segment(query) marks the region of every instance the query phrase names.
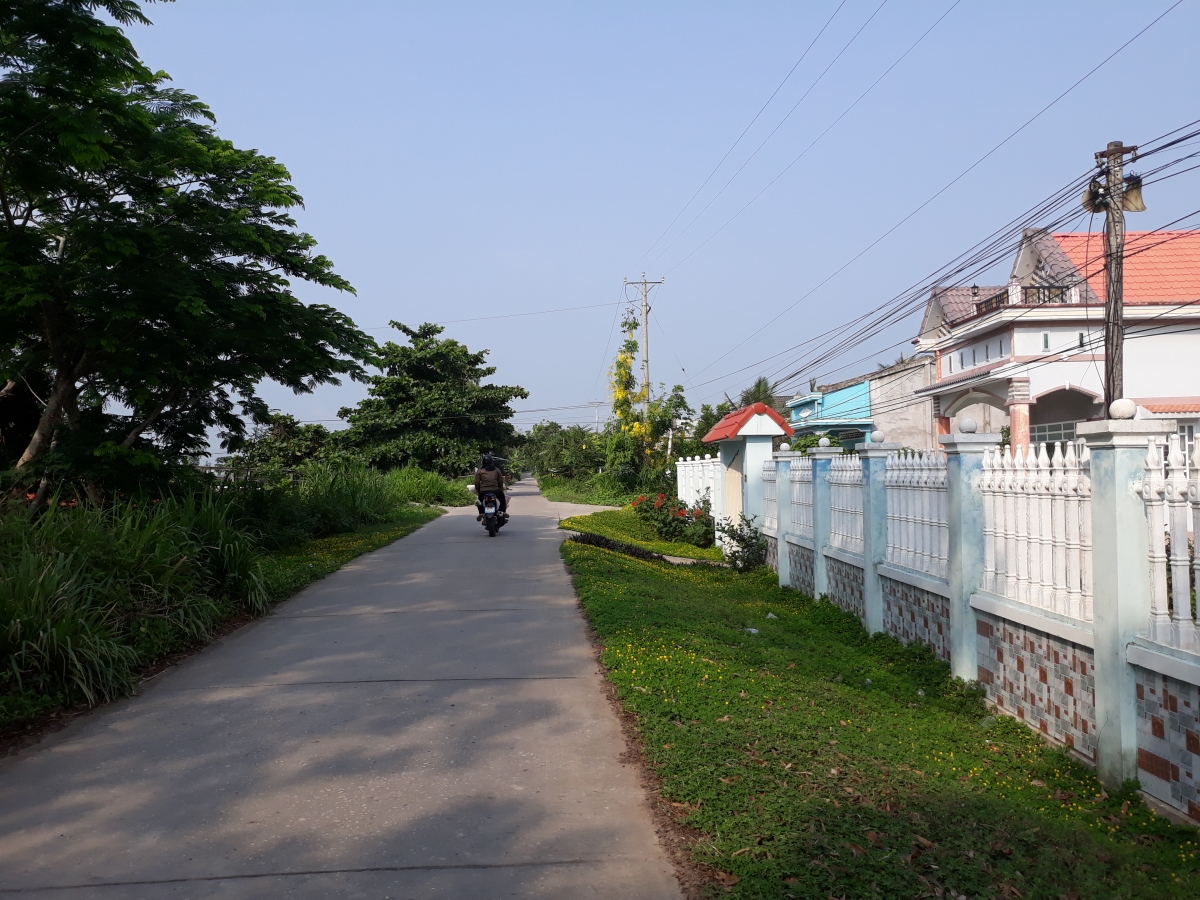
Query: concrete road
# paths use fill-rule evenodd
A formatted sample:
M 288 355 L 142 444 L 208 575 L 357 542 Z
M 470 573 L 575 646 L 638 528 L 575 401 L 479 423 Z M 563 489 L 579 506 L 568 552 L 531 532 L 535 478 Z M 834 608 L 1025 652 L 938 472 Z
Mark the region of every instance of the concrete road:
M 586 641 L 585 627 L 558 552 L 557 519 L 582 509 L 546 503 L 530 482 L 515 486 L 511 522 L 493 539 L 475 522 L 473 508 L 452 512 L 391 546 L 360 558 L 209 649 L 153 680 L 140 695 L 86 717 L 0 765 L 0 894 L 47 898 L 466 898 L 680 898 L 680 890 L 655 835 L 636 772 L 618 761 L 625 746 Z

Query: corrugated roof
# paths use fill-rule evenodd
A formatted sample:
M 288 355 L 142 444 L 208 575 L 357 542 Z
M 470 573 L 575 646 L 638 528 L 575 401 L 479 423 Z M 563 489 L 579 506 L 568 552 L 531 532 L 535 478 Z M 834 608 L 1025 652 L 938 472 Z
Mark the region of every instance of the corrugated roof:
M 1130 304 L 1176 303 L 1200 299 L 1200 231 L 1126 232 L 1124 270 L 1124 302 Z M 1056 233 L 1050 236 L 1070 260 L 1076 271 L 1088 274 L 1088 283 L 1101 304 L 1105 301 L 1104 236 L 1102 232 L 1086 233 Z
M 718 422 L 702 439 L 702 443 L 707 443 L 736 438 L 741 430 L 752 417 L 759 414 L 765 414 L 781 426 L 787 436 L 792 436 L 795 432 L 782 417 L 772 408 L 761 402 L 757 402 L 753 404 L 730 413 Z

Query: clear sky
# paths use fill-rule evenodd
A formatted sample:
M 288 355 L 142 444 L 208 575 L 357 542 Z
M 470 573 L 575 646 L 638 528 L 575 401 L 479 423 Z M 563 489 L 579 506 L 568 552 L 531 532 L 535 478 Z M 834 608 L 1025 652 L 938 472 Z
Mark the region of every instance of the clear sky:
M 651 337 L 652 382 L 685 382 L 693 405 L 717 400 L 789 361 L 752 365 L 893 297 L 1078 175 L 1110 139 L 1139 144 L 1200 117 L 1195 49 L 1200 3 L 1187 0 L 961 180 L 823 287 L 797 301 L 995 146 L 1175 2 L 1025 2 L 862 0 L 776 3 L 405 3 L 380 0 L 180 0 L 146 7 L 155 25 L 130 32 L 144 59 L 213 107 L 222 135 L 284 161 L 307 203 L 298 220 L 358 291 L 355 297 L 300 285 L 302 299 L 333 303 L 382 341 L 390 318 L 412 325 L 592 305 L 574 312 L 447 324 L 447 334 L 490 353 L 499 381 L 530 389 L 523 411 L 606 401 L 605 373 L 617 345 L 613 327 L 624 277 L 667 278 L 656 295 Z M 913 318 L 793 381 L 841 379 L 895 357 L 918 324 Z M 1129 228 L 1152 229 L 1200 206 L 1200 179 L 1187 175 L 1146 190 L 1148 212 L 1129 217 Z M 331 420 L 366 391 L 350 383 L 301 396 L 266 385 L 270 404 L 307 421 Z M 664 240 L 652 247 L 828 22 L 824 33 Z M 594 421 L 591 408 L 518 414 L 516 423 Z M 800 159 L 787 167 L 945 13 L 939 24 Z M 777 126 L 777 130 L 722 193 L 717 193 Z M 744 340 L 793 303 L 794 307 L 760 335 Z

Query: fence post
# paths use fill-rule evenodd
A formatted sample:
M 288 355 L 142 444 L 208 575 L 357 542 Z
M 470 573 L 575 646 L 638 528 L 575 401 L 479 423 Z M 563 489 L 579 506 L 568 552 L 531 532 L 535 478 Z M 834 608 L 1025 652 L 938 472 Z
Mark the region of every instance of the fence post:
M 863 519 L 864 615 L 866 631 L 871 634 L 884 631 L 882 583 L 876 566 L 885 560 L 888 539 L 887 524 L 887 495 L 885 483 L 887 454 L 902 448 L 901 442 L 884 443 L 885 435 L 877 430 L 871 436 L 871 443 L 860 445 L 858 453 L 862 461 Z
M 842 448 L 827 446 L 828 438 L 821 438 L 827 445 L 809 449 L 809 455 L 813 458 L 812 467 L 814 570 L 814 595 L 818 598 L 829 593 L 827 566 L 824 549 L 829 543 L 831 531 L 831 507 L 830 476 L 831 460 L 842 453 Z
M 1141 488 L 1149 438 L 1163 438 L 1176 430 L 1174 420 L 1135 420 L 1124 418 L 1078 424 L 1077 431 L 1091 451 L 1091 475 L 1093 587 L 1094 690 L 1097 733 L 1097 771 L 1103 785 L 1112 789 L 1138 776 L 1136 687 L 1133 669 L 1126 661 L 1126 647 L 1135 635 L 1148 629 L 1151 612 L 1149 566 L 1149 534 Z M 1133 401 L 1121 400 L 1113 402 L 1113 413 L 1135 412 Z
M 960 424 L 960 433 L 940 436 L 939 440 L 947 456 L 948 545 L 947 576 L 949 588 L 950 650 L 952 675 L 967 681 L 979 680 L 979 672 L 975 614 L 970 602 L 971 595 L 982 586 L 984 570 L 984 510 L 981 486 L 982 462 L 985 451 L 999 444 L 1001 436 L 997 434 L 975 434 L 976 423 L 966 418 Z
M 788 445 L 784 444 L 780 452 L 775 453 L 777 479 L 776 483 L 778 524 L 777 531 L 778 580 L 781 587 L 791 587 L 790 564 L 790 550 L 786 538 L 793 528 L 792 515 L 790 469 L 792 458 L 803 454 L 788 451 Z

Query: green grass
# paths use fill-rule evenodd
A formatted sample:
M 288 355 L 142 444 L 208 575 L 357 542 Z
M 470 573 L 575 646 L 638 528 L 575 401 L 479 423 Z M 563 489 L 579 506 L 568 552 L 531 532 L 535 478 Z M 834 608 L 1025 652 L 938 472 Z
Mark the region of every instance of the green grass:
M 720 561 L 724 556 L 718 547 L 699 548 L 687 543 L 665 541 L 658 537 L 651 526 L 640 518 L 633 509 L 628 507 L 617 510 L 608 510 L 586 515 L 571 517 L 560 522 L 560 528 L 575 531 L 592 533 L 623 542 L 660 554 L 699 560 Z
M 637 492 L 614 486 L 602 480 L 598 480 L 594 477 L 574 479 L 560 476 L 542 474 L 537 476 L 537 483 L 542 494 L 550 501 L 609 506 L 623 506 L 637 496 Z
M 399 512 L 393 521 L 382 525 L 366 526 L 355 532 L 313 540 L 300 547 L 274 553 L 265 557 L 261 564 L 263 580 L 271 599 L 277 601 L 291 596 L 312 582 L 328 575 L 358 556 L 385 546 L 407 535 L 441 515 L 442 511 L 435 507 L 410 507 Z
M 566 542 L 562 550 L 584 607 L 604 646 L 602 659 L 625 707 L 636 715 L 647 758 L 679 817 L 702 835 L 690 852 L 731 886 L 729 894 L 715 881 L 711 895 L 747 898 L 898 898 L 921 897 L 1018 898 L 1196 898 L 1200 881 L 1200 840 L 1195 829 L 1173 825 L 1152 815 L 1131 785 L 1111 796 L 1103 792 L 1092 770 L 1042 743 L 1036 734 L 1011 718 L 991 716 L 978 694 L 956 681 L 926 647 L 902 645 L 888 636 L 868 637 L 853 615 L 778 586 L 768 569 L 740 576 L 727 569 L 640 561 L 594 547 Z

